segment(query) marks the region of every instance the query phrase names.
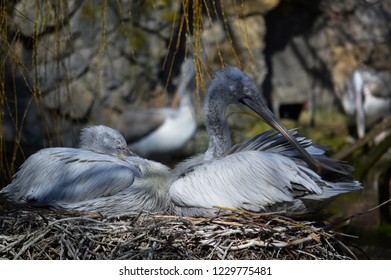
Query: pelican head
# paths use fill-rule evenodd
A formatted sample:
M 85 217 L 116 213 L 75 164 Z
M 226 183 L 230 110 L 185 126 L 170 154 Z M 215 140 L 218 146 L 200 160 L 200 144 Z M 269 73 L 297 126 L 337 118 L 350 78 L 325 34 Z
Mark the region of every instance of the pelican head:
M 320 170 L 321 169 L 319 165 L 315 160 L 297 141 L 287 130 L 269 109 L 260 93 L 254 80 L 235 67 L 229 66 L 218 72 L 210 84 L 206 98 L 210 99 L 214 97 L 216 99 L 224 100 L 222 106 L 226 106 L 231 103 L 239 103 L 244 105 L 256 113 L 268 123 L 272 127 L 282 134 L 301 154 L 303 158 L 310 166 L 316 170 Z
M 94 126 L 90 126 L 83 129 L 82 130 L 80 138 L 81 140 L 80 144 L 80 148 L 85 150 L 89 150 L 97 153 L 121 156 L 137 156 L 131 151 L 130 151 L 124 138 L 121 133 L 116 130 L 106 126 L 100 125 L 96 125 Z

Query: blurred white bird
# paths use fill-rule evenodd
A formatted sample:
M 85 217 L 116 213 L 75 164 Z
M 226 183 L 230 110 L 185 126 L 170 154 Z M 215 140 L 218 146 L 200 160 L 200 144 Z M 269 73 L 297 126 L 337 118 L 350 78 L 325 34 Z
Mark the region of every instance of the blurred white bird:
M 385 117 L 391 114 L 391 73 L 387 71 L 377 71 L 374 69 L 367 67 L 361 67 L 354 70 L 344 83 L 342 93 L 342 103 L 344 110 L 347 114 L 356 118 L 356 123 L 357 133 L 360 138 L 364 137 L 366 131 L 366 127 L 371 125 Z
M 146 158 L 154 158 L 159 159 L 169 157 L 184 147 L 192 138 L 196 132 L 197 124 L 195 117 L 194 105 L 192 99 L 191 94 L 195 92 L 195 76 L 196 74 L 194 64 L 192 59 L 188 58 L 181 68 L 180 83 L 178 90 L 180 95 L 179 108 L 169 107 L 149 109 L 137 111 L 128 111 L 123 113 L 118 124 L 123 123 L 117 129 L 122 132 L 129 145 L 129 147 L 139 155 Z

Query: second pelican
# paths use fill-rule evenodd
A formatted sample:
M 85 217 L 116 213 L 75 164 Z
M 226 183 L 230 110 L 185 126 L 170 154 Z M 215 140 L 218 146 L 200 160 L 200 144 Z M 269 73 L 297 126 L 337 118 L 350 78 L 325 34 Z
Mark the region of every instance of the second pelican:
M 304 138 L 293 131 L 289 132 L 270 111 L 261 97 L 253 80 L 235 67 L 227 67 L 216 74 L 209 87 L 206 96 L 204 106 L 205 123 L 209 137 L 209 145 L 207 151 L 201 155 L 184 162 L 176 167 L 174 171 L 175 176 L 169 190 L 170 197 L 174 211 L 181 215 L 210 215 L 216 213 L 216 207 L 233 208 L 257 212 L 268 210 L 284 211 L 290 215 L 306 214 L 315 211 L 321 206 L 321 202 L 326 201 L 339 194 L 359 189 L 362 185 L 347 174 L 346 166 L 327 157 L 324 148 L 313 146 L 311 141 Z M 274 135 L 270 132 L 266 132 L 231 148 L 231 140 L 225 114 L 225 110 L 230 103 L 240 103 L 252 109 L 282 134 Z

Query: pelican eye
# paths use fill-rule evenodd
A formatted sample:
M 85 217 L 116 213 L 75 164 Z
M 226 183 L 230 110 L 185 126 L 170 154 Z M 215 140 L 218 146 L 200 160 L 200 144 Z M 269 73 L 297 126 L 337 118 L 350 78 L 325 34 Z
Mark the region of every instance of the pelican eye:
M 249 87 L 245 86 L 243 86 L 243 93 L 246 97 L 247 96 L 251 95 L 251 91 Z

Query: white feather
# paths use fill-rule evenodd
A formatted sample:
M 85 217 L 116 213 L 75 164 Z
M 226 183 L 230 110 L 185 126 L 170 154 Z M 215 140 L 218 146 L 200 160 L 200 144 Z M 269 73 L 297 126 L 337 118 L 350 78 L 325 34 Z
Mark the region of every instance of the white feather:
M 255 151 L 245 151 L 226 156 L 194 167 L 192 171 L 174 181 L 169 190 L 170 196 L 174 204 L 180 207 L 211 208 L 215 206 L 244 209 L 254 211 L 259 211 L 264 210 L 266 206 L 279 202 L 293 201 L 292 188 L 292 183 L 299 184 L 305 187 L 309 193 L 320 194 L 323 190 L 304 172 L 302 172 L 295 162 L 286 157 L 277 154 Z M 317 174 L 315 179 L 320 179 Z

